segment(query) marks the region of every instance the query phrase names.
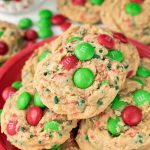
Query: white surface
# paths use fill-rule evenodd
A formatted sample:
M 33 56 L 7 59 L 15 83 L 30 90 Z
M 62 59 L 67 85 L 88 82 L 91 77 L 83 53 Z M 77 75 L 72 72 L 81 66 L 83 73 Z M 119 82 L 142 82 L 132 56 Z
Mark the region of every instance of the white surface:
M 39 18 L 38 15 L 39 10 L 43 9 L 43 8 L 52 10 L 54 12 L 52 13 L 57 13 L 56 0 L 43 0 L 43 4 L 40 4 L 42 5 L 38 7 L 31 11 L 30 12 L 16 15 L 10 15 L 2 13 L 0 13 L 0 20 L 3 20 L 8 21 L 14 23 L 16 23 L 17 24 L 19 20 L 20 19 L 24 17 L 28 17 L 32 19 L 35 25 Z M 54 35 L 58 35 L 62 33 L 59 27 L 53 27 Z

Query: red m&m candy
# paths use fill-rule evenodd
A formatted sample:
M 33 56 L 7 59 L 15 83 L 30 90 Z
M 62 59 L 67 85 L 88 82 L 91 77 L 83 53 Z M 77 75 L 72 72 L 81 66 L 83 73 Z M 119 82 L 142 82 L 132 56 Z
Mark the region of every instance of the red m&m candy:
M 130 126 L 135 126 L 141 122 L 142 118 L 142 113 L 141 109 L 140 109 L 137 107 L 132 105 L 128 105 L 130 106 L 125 107 L 123 111 L 122 112 L 122 118 L 125 123 Z
M 140 3 L 144 2 L 144 0 L 131 0 L 131 2 Z
M 16 88 L 11 87 L 7 87 L 3 90 L 2 95 L 3 100 L 5 100 L 5 101 L 18 90 L 14 89 Z
M 74 5 L 81 6 L 85 4 L 86 2 L 86 0 L 72 0 L 72 4 Z
M 60 26 L 62 31 L 64 32 L 65 31 L 71 26 L 71 23 L 69 22 L 64 22 L 64 23 L 60 25 L 62 26 Z
M 8 46 L 5 42 L 1 41 L 0 42 L 0 55 L 3 55 L 7 53 L 8 51 Z
M 109 49 L 113 48 L 115 44 L 113 38 L 112 39 L 109 35 L 103 34 L 102 34 L 98 36 L 98 42 L 102 45 Z
M 33 41 L 37 39 L 38 37 L 38 35 L 36 31 L 32 29 L 29 29 L 25 31 L 24 36 L 26 40 Z
M 113 35 L 113 37 L 117 39 L 121 42 L 126 43 L 128 43 L 128 41 L 126 37 L 126 36 L 121 33 L 117 32 L 114 32 Z
M 32 106 L 27 114 L 27 120 L 30 125 L 35 126 L 38 124 L 41 119 L 43 115 L 42 110 L 41 108 L 37 106 L 33 106 L 33 108 Z
M 51 21 L 53 25 L 60 25 L 64 23 L 66 19 L 63 15 L 59 14 L 55 14 L 57 15 L 52 16 Z
M 7 133 L 10 135 L 15 135 L 17 131 L 16 130 L 17 121 L 9 121 L 9 123 L 7 125 Z
M 71 56 L 67 56 L 63 57 L 60 63 L 64 66 L 65 69 L 69 71 L 70 69 L 75 68 L 78 63 L 78 61 L 77 57 L 73 56 L 75 55 L 69 55 Z

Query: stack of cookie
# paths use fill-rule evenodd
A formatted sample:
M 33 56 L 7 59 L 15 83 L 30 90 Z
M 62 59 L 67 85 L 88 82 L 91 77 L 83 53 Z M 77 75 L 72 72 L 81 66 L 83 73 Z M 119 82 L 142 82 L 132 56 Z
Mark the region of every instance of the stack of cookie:
M 131 38 L 138 40 L 146 44 L 150 44 L 150 19 L 149 15 L 150 5 L 150 0 L 57 0 L 58 6 L 59 11 L 64 15 L 70 19 L 74 21 L 78 21 L 82 23 L 88 23 L 93 24 L 97 23 L 102 22 L 104 26 L 106 26 L 112 30 L 120 32 Z
M 122 34 L 117 32 L 111 32 L 110 30 L 88 25 L 77 26 L 72 25 L 67 31 L 53 42 L 46 44 L 35 51 L 25 65 L 22 72 L 22 87 L 5 102 L 1 118 L 1 130 L 7 135 L 7 139 L 14 145 L 19 148 L 24 150 L 28 149 L 37 150 L 47 149 L 56 150 L 127 150 L 148 150 L 150 143 L 150 129 L 149 125 L 150 99 L 150 60 L 146 59 L 140 60 L 137 50 L 135 47 L 128 43 L 128 39 Z

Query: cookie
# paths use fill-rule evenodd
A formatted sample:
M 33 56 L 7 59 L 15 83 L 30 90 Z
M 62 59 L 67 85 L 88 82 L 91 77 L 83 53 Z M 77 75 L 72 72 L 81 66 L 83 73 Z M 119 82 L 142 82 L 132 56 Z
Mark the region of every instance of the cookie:
M 15 25 L 14 24 L 3 21 L 0 21 L 0 62 L 2 63 L 4 62 L 16 53 L 22 48 L 23 40 L 23 34 L 21 30 Z
M 29 149 L 37 150 L 48 149 L 56 147 L 59 145 L 63 144 L 64 142 L 70 138 L 70 133 L 72 129 L 76 127 L 77 123 L 77 121 L 67 121 L 67 117 L 65 115 L 61 115 L 57 114 L 45 107 L 42 103 L 38 94 L 33 87 L 24 87 L 24 86 L 7 100 L 4 106 L 3 111 L 1 117 L 1 131 L 6 134 L 7 138 L 12 144 L 18 148 L 26 150 Z
M 81 121 L 80 128 L 76 140 L 82 150 L 86 149 L 87 150 L 108 150 L 112 149 L 117 150 L 148 150 L 150 145 L 150 129 L 149 122 L 150 116 L 149 118 L 150 108 L 150 74 L 149 76 L 141 79 L 144 81 L 145 85 L 142 84 L 137 80 L 128 79 L 126 82 L 126 87 L 119 93 L 111 104 L 106 110 L 106 111 L 95 117 L 85 120 Z M 149 64 L 150 66 L 150 59 Z
M 126 71 L 131 70 L 135 70 L 131 73 L 136 72 L 139 62 L 139 57 L 136 48 L 135 48 L 126 42 L 117 38 L 113 38 L 113 33 L 107 30 L 88 25 L 78 26 L 73 25 L 70 29 L 52 43 L 53 46 L 50 48 L 52 52 L 49 56 L 38 65 L 36 71 L 34 78 L 34 82 L 35 86 L 41 97 L 42 101 L 47 107 L 51 109 L 55 112 L 59 114 L 66 114 L 68 117 L 68 119 L 82 119 L 89 118 L 98 114 L 106 109 L 123 85 L 126 77 Z M 132 58 L 134 52 L 137 57 Z M 130 66 L 129 62 L 130 62 L 135 65 Z M 130 56 L 128 55 L 132 53 L 132 56 Z M 130 60 L 128 58 L 132 59 L 133 62 Z
M 51 45 L 51 43 L 46 43 L 45 45 L 35 50 L 35 51 L 31 56 L 26 62 L 22 70 L 22 84 L 26 86 L 29 86 L 31 83 L 31 87 L 33 82 L 34 76 L 34 74 L 37 66 L 39 62 L 46 58 L 51 52 L 49 49 L 50 49 Z
M 104 0 L 97 0 L 99 1 L 91 0 L 57 0 L 58 8 L 60 12 L 68 18 L 74 21 L 79 21 L 77 22 L 93 24 L 100 22 L 100 14 L 99 16 L 101 7 L 103 4 Z
M 111 1 L 113 0 L 109 0 L 105 1 L 105 4 L 102 9 L 101 14 L 101 18 L 103 23 L 110 28 L 115 31 L 118 31 L 123 33 L 127 36 L 134 39 L 138 40 L 146 44 L 150 44 L 150 22 L 149 11 L 150 1 L 148 0 L 122 0 L 124 1 L 117 0 Z

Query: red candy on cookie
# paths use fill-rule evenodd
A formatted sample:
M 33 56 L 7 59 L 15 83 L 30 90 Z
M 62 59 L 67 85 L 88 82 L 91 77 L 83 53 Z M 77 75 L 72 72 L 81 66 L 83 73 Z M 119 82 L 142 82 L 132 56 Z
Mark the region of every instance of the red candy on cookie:
M 131 0 L 131 2 L 140 3 L 144 2 L 144 0 Z
M 62 31 L 64 32 L 65 31 L 71 26 L 71 23 L 69 22 L 64 22 L 64 23 L 60 25 L 62 26 L 60 26 Z
M 142 114 L 141 109 L 140 109 L 137 107 L 132 105 L 128 105 L 130 106 L 125 107 L 123 111 L 122 112 L 122 118 L 125 123 L 130 126 L 135 126 L 141 122 L 142 118 Z
M 38 37 L 38 35 L 36 31 L 32 29 L 29 29 L 25 31 L 24 36 L 26 40 L 33 41 L 37 39 Z
M 16 89 L 10 86 L 11 87 L 7 87 L 3 90 L 2 95 L 3 100 L 5 100 L 5 101 L 12 95 L 17 91 Z
M 126 43 L 128 43 L 128 40 L 124 34 L 123 36 L 123 34 L 118 32 L 114 32 L 113 35 L 113 37 L 117 39 L 121 42 Z
M 0 55 L 5 55 L 8 51 L 8 46 L 5 42 L 1 41 L 0 42 Z
M 34 107 L 31 107 L 27 114 L 27 120 L 30 125 L 35 126 L 38 124 L 41 119 L 43 115 L 42 109 L 41 108 L 37 106 L 32 106 Z
M 86 0 L 72 0 L 72 4 L 74 5 L 81 6 L 85 4 L 86 2 Z
M 109 35 L 103 34 L 102 34 L 98 36 L 98 42 L 102 45 L 109 49 L 113 48 L 115 44 L 113 38 L 112 39 Z
M 16 130 L 17 121 L 9 121 L 9 123 L 7 125 L 7 133 L 10 135 L 15 135 L 17 131 Z
M 53 25 L 60 25 L 64 23 L 66 19 L 63 15 L 59 14 L 55 14 L 57 15 L 52 16 L 51 21 Z
M 67 56 L 63 57 L 60 63 L 64 66 L 65 69 L 69 71 L 70 69 L 75 68 L 78 63 L 79 60 L 73 55 L 69 55 L 71 56 Z

